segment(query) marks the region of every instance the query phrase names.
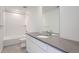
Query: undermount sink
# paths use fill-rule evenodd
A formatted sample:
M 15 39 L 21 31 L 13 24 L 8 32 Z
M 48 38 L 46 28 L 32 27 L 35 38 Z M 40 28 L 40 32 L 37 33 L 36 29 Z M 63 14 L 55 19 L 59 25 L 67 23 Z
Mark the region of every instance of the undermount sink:
M 56 34 L 51 34 L 54 35 L 58 35 Z
M 48 38 L 48 36 L 40 35 L 36 37 L 40 38 Z

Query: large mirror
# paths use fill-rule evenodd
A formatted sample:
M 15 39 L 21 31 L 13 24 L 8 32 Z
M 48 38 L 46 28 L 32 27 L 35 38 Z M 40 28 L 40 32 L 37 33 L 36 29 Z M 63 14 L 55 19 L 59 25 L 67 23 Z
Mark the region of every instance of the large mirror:
M 45 22 L 45 24 L 43 26 L 43 31 L 48 31 L 59 34 L 59 26 L 60 28 L 59 23 L 60 11 L 59 6 L 43 6 L 42 9 L 42 13 L 43 19 Z

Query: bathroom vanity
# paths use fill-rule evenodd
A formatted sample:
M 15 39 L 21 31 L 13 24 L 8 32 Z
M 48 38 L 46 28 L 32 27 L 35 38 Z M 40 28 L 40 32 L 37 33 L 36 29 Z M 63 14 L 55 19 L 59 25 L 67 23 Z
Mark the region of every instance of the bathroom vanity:
M 44 41 L 45 40 L 47 41 L 52 40 L 50 39 L 51 37 L 37 36 L 41 34 L 38 33 L 38 34 L 33 33 L 29 34 L 27 32 L 26 37 L 26 47 L 28 52 L 31 53 L 63 53 L 67 52 L 63 50 L 50 44 L 49 43 Z M 54 38 L 52 39 L 57 39 L 58 38 Z
M 79 53 L 79 42 L 78 41 L 74 41 L 61 38 L 53 36 L 49 36 L 48 38 L 43 38 L 37 37 L 42 34 L 38 33 L 26 33 L 26 47 L 28 52 L 31 53 Z

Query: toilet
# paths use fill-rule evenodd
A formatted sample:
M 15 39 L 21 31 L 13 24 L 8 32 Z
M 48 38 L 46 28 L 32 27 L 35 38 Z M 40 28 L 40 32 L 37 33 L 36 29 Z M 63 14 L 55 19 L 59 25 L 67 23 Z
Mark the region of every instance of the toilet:
M 20 38 L 21 45 L 21 49 L 22 48 L 26 47 L 26 36 L 24 34 L 22 38 Z

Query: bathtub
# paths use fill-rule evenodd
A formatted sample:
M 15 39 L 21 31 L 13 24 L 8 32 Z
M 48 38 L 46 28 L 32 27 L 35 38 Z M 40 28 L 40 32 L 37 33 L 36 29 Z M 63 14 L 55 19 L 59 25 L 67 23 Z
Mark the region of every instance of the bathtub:
M 5 36 L 4 38 L 3 45 L 6 46 L 17 44 L 21 43 L 21 40 L 19 40 L 25 37 L 24 35 L 18 35 L 16 36 L 6 36 L 8 37 Z

